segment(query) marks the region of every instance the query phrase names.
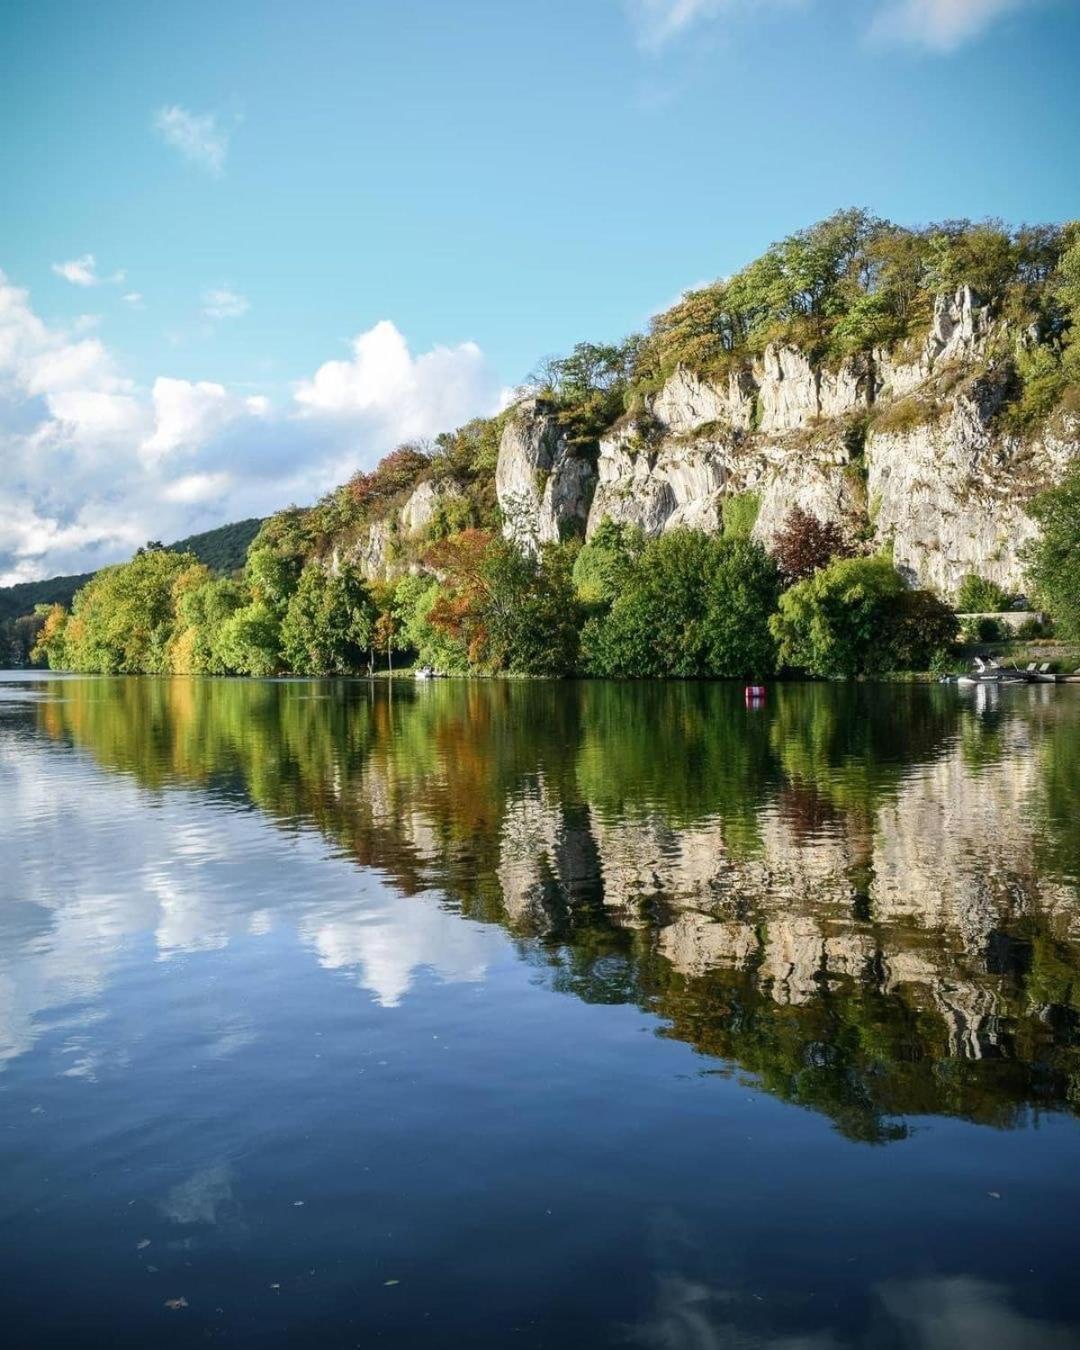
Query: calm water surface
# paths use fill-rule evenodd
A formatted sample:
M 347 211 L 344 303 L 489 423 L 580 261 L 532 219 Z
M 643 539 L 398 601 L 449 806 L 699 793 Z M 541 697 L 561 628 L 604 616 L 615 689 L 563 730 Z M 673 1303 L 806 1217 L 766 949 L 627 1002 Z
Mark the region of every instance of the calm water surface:
M 753 711 L 730 686 L 431 684 L 37 678 L 11 673 L 0 679 L 0 1324 L 8 1347 L 580 1347 L 1059 1350 L 1080 1340 L 1080 688 L 1034 686 L 966 696 L 951 688 L 784 687 Z

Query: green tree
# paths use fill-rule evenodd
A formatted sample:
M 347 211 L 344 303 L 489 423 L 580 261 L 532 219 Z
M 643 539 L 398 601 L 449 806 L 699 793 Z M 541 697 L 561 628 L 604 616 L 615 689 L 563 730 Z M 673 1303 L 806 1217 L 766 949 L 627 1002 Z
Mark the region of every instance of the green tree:
M 75 596 L 71 615 L 64 626 L 63 640 L 49 651 L 50 664 L 60 660 L 59 668 L 101 673 L 162 673 L 168 670 L 168 647 L 176 625 L 174 583 L 186 569 L 200 566 L 192 555 L 172 553 L 157 547 L 140 550 L 130 562 L 102 569 Z
M 282 669 L 281 642 L 281 622 L 276 611 L 264 600 L 255 600 L 228 616 L 221 628 L 215 642 L 215 649 L 228 670 L 241 674 L 264 677 L 278 674 Z
M 583 662 L 588 674 L 619 677 L 720 676 L 762 674 L 775 668 L 775 643 L 768 627 L 768 617 L 776 602 L 778 582 L 775 566 L 759 546 L 743 539 L 714 538 L 696 530 L 674 530 L 651 541 L 626 571 L 610 611 L 592 616 L 582 632 Z
M 715 676 L 763 678 L 776 670 L 776 641 L 769 627 L 769 618 L 776 607 L 780 591 L 780 581 L 776 565 L 760 545 L 741 538 L 724 539 L 715 544 L 713 566 L 707 587 L 706 632 L 708 673 Z
M 572 576 L 575 587 L 582 602 L 591 606 L 609 606 L 619 593 L 624 579 L 645 546 L 645 535 L 639 526 L 626 523 L 617 523 L 605 517 L 587 543 L 582 546 L 574 560 Z
M 371 642 L 377 613 L 370 591 L 357 569 L 347 564 L 330 570 L 317 562 L 310 562 L 302 570 L 297 587 L 290 599 L 281 630 L 283 654 L 288 668 L 297 673 L 317 675 L 356 673 L 364 663 L 364 654 Z
M 572 580 L 572 551 L 565 546 L 549 544 L 542 547 L 538 561 L 531 559 L 504 541 L 496 539 L 490 549 L 482 571 L 485 589 L 486 662 L 493 668 L 519 674 L 559 676 L 571 673 L 576 667 L 579 641 L 580 609 Z
M 1080 456 L 1074 456 L 1066 475 L 1060 484 L 1039 495 L 1030 506 L 1030 513 L 1041 527 L 1041 536 L 1029 548 L 1026 555 L 1028 576 L 1038 601 L 1052 616 L 1056 630 L 1062 637 L 1080 640 Z
M 905 587 L 901 577 L 887 559 L 880 557 L 839 559 L 787 590 L 780 598 L 778 611 L 769 622 L 778 644 L 781 664 L 823 677 L 846 677 L 888 669 L 894 657 L 882 640 L 892 606 Z

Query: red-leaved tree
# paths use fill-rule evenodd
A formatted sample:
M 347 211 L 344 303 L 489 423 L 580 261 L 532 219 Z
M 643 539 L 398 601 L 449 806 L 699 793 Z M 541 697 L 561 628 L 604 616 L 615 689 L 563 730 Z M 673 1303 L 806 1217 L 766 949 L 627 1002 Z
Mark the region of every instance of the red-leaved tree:
M 781 530 L 774 540 L 771 551 L 786 584 L 790 585 L 806 578 L 827 565 L 835 557 L 852 555 L 853 551 L 839 525 L 831 520 L 824 522 L 796 505 L 789 513 Z

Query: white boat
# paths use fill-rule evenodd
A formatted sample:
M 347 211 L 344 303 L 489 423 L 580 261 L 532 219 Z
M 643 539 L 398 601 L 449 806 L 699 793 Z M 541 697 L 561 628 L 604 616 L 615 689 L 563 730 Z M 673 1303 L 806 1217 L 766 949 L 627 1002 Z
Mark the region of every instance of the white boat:
M 417 668 L 414 672 L 414 678 L 417 680 L 429 680 L 434 678 L 435 673 L 432 668 L 427 666 Z

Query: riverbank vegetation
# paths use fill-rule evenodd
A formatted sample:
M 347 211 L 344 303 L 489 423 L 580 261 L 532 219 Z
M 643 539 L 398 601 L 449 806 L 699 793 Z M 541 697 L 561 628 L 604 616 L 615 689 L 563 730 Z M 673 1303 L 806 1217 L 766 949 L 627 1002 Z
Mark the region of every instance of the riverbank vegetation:
M 785 671 L 829 678 L 943 667 L 961 631 L 955 611 L 930 591 L 910 589 L 885 555 L 862 556 L 841 533 L 803 512 L 792 512 L 771 553 L 738 531 L 716 535 L 681 528 L 649 540 L 636 528 L 605 522 L 588 543 L 548 544 L 531 557 L 492 531 L 470 526 L 430 545 L 422 568 L 390 582 L 369 583 L 353 563 L 306 557 L 287 521 L 277 518 L 256 537 L 241 575 L 220 578 L 193 556 L 148 546 L 127 563 L 103 570 L 78 592 L 70 612 L 60 605 L 43 608 L 35 654 L 55 669 L 114 673 L 354 675 L 415 661 L 448 673 L 621 677 L 762 677 Z M 1048 531 L 1032 555 L 1033 574 L 1066 631 L 1074 619 L 1075 591 L 1054 585 L 1054 577 L 1075 575 L 1079 553 L 1076 474 L 1041 500 Z M 964 600 L 1008 600 L 976 577 L 963 584 Z
M 149 545 L 127 563 L 101 570 L 77 593 L 70 611 L 61 604 L 38 607 L 34 656 L 54 669 L 114 673 L 354 675 L 418 661 L 445 673 L 620 677 L 762 677 L 783 671 L 830 678 L 945 668 L 962 631 L 956 612 L 1004 610 L 1013 598 L 976 574 L 965 578 L 952 607 L 928 590 L 910 589 L 885 553 L 869 555 L 835 526 L 794 509 L 768 551 L 735 520 L 718 535 L 680 528 L 648 540 L 637 527 L 605 521 L 590 540 L 544 545 L 532 556 L 492 529 L 471 524 L 434 539 L 411 569 L 392 581 L 368 582 L 355 563 L 312 551 L 304 512 L 287 512 L 268 521 L 252 543 L 243 572 L 221 577 L 193 555 Z M 1034 505 L 1044 533 L 1029 552 L 1031 586 L 1063 638 L 1080 637 L 1080 465 L 1056 488 L 1043 493 Z

